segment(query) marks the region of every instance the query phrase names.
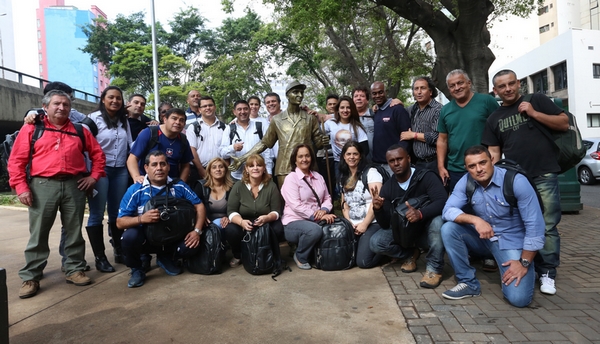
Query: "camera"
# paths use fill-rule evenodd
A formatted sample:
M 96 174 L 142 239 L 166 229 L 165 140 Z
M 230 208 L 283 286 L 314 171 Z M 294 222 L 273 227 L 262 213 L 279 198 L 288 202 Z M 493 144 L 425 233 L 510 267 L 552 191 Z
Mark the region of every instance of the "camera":
M 163 209 L 160 213 L 160 219 L 163 221 L 168 221 L 170 219 L 170 215 L 167 209 Z

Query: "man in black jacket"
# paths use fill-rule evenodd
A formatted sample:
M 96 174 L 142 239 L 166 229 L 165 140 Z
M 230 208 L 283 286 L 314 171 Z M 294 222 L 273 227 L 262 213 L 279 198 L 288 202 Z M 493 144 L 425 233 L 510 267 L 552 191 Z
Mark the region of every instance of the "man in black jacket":
M 443 223 L 441 216 L 447 195 L 441 180 L 434 171 L 416 169 L 410 165 L 410 157 L 406 149 L 399 145 L 393 145 L 386 151 L 386 160 L 394 175 L 382 187 L 380 192 L 376 188 L 371 190 L 373 197 L 372 205 L 377 221 L 382 228 L 372 236 L 370 243 L 371 250 L 376 253 L 387 255 L 393 258 L 392 262 L 399 260 L 405 260 L 401 267 L 401 271 L 407 273 L 417 271 L 416 261 L 420 254 L 419 247 L 429 247 L 426 272 L 420 283 L 421 288 L 435 288 L 441 283 L 445 252 L 442 241 L 440 230 Z M 422 231 L 415 242 L 415 246 L 407 249 L 394 242 L 391 226 L 393 211 L 392 201 L 399 198 L 406 200 L 426 194 L 431 202 L 419 209 L 413 208 L 406 202 L 408 209 L 405 216 L 412 225 L 420 225 Z

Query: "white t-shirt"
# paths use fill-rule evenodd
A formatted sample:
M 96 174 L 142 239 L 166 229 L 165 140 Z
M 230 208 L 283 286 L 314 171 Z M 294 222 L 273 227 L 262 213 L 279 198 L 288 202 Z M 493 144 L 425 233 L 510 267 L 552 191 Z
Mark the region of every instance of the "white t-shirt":
M 367 187 L 364 186 L 361 177 L 357 182 L 354 190 L 348 192 L 344 192 L 344 200 L 350 207 L 349 213 L 350 221 L 354 224 L 358 224 L 362 222 L 366 216 L 369 209 L 370 209 L 372 201 L 372 197 Z M 383 183 L 383 178 L 376 168 L 370 168 L 367 175 L 367 183 Z M 376 218 L 371 222 L 376 224 Z
M 348 141 L 353 140 L 359 142 L 363 142 L 368 140 L 368 137 L 366 133 L 362 128 L 358 127 L 358 131 L 359 132 L 355 133 L 353 128 L 350 123 L 344 124 L 340 122 L 336 123 L 334 119 L 330 119 L 325 122 L 325 129 L 326 133 L 330 136 L 330 143 L 332 147 L 335 162 L 339 162 L 341 153 L 343 147 Z

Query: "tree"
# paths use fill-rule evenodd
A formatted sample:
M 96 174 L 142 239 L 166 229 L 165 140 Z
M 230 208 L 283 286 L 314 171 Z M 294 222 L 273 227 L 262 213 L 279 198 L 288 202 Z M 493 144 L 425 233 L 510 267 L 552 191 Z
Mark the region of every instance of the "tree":
M 490 42 L 490 36 L 487 26 L 492 19 L 505 14 L 513 14 L 523 16 L 528 14 L 543 0 L 433 0 L 429 1 L 417 0 L 288 0 L 281 1 L 264 0 L 275 5 L 276 11 L 292 21 L 300 36 L 300 43 L 304 41 L 310 42 L 310 32 L 319 32 L 320 27 L 315 23 L 326 19 L 331 26 L 344 28 L 354 18 L 359 19 L 353 11 L 356 8 L 371 8 L 371 11 L 380 11 L 384 7 L 418 27 L 423 29 L 434 42 L 435 60 L 432 72 L 432 76 L 438 87 L 449 97 L 445 81 L 446 74 L 453 69 L 460 68 L 466 71 L 472 79 L 475 90 L 479 92 L 488 92 L 488 70 L 495 58 L 488 46 Z M 375 60 L 380 56 L 372 51 L 371 55 Z M 306 20 L 309 18 L 318 18 L 318 20 Z
M 347 93 L 356 85 L 369 85 L 379 79 L 387 84 L 390 95 L 397 96 L 410 84 L 410 77 L 428 73 L 432 65 L 432 59 L 426 52 L 421 41 L 424 35 L 416 25 L 400 18 L 392 11 L 369 2 L 349 1 L 294 0 L 282 1 L 266 0 L 275 6 L 275 11 L 279 15 L 277 28 L 282 32 L 280 44 L 282 58 L 287 59 L 290 66 L 287 73 L 295 77 L 309 74 L 318 80 L 324 90 L 320 97 L 328 92 Z

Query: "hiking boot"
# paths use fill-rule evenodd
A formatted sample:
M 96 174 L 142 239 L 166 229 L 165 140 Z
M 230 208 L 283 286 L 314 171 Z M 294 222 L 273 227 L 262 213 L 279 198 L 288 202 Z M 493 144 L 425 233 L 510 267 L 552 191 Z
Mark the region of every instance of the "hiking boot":
M 550 278 L 548 273 L 542 275 L 539 279 L 540 283 L 540 291 L 545 294 L 552 295 L 556 294 L 555 281 L 554 279 Z
M 401 265 L 401 271 L 405 273 L 409 273 L 413 272 L 417 270 L 417 264 L 416 262 L 420 255 L 420 251 L 417 247 L 416 249 L 415 247 L 413 255 Z
M 83 271 L 76 271 L 76 272 L 66 277 L 66 282 L 70 284 L 74 284 L 77 286 L 83 286 L 88 285 L 92 283 L 92 280 L 88 277 L 87 277 Z
M 36 295 L 40 287 L 39 281 L 31 280 L 27 281 L 24 281 L 19 291 L 19 297 L 22 299 L 28 298 L 32 297 Z
M 143 269 L 132 268 L 131 271 L 131 277 L 128 282 L 128 287 L 131 288 L 139 287 L 143 286 L 146 276 L 145 271 L 144 273 Z
M 496 261 L 494 260 L 496 259 L 484 259 L 482 265 L 482 270 L 486 272 L 497 272 L 498 270 L 498 266 Z
M 458 300 L 470 297 L 480 296 L 482 292 L 473 290 L 465 283 L 458 283 L 456 286 L 442 293 L 442 296 L 447 299 Z
M 433 289 L 440 285 L 440 284 L 442 280 L 442 274 L 440 274 L 427 270 L 420 283 L 421 288 L 426 288 Z
M 158 255 L 157 253 L 157 265 L 163 269 L 164 269 L 167 274 L 171 276 L 175 276 L 181 274 L 182 272 L 181 268 L 180 268 L 174 260 L 166 255 Z

